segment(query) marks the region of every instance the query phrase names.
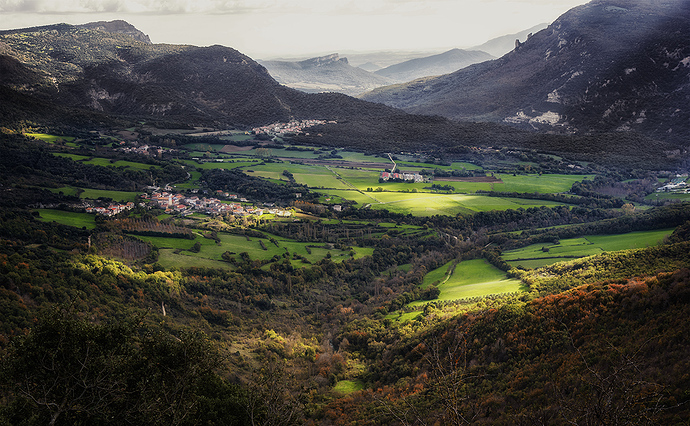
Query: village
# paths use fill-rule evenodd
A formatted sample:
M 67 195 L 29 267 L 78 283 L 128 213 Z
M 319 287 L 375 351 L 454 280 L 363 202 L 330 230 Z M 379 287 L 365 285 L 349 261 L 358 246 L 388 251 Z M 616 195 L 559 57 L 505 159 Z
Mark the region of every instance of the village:
M 328 121 L 311 119 L 313 120 L 295 120 L 285 123 L 275 123 L 270 125 L 254 128 L 252 129 L 252 133 L 259 135 L 261 134 L 270 135 L 275 135 L 280 136 L 289 133 L 299 133 L 303 131 L 303 129 L 318 125 L 329 124 L 335 124 L 335 121 Z
M 156 189 L 149 193 L 140 194 L 142 201 L 139 206 L 145 206 L 150 209 L 155 208 L 164 210 L 167 214 L 178 214 L 182 216 L 187 216 L 193 213 L 200 213 L 215 216 L 221 215 L 246 216 L 252 215 L 261 216 L 265 214 L 273 214 L 279 217 L 289 217 L 293 215 L 291 211 L 275 207 L 270 203 L 266 203 L 265 208 L 260 208 L 243 204 L 249 201 L 245 198 L 241 198 L 236 195 L 221 191 L 217 191 L 216 196 L 229 200 L 237 200 L 238 202 L 223 201 L 218 198 L 194 195 L 190 196 L 168 190 L 163 191 Z M 89 206 L 85 208 L 86 212 L 110 217 L 134 208 L 136 205 L 133 201 L 123 204 L 110 203 L 107 207 Z
M 679 174 L 674 178 L 672 178 L 670 182 L 658 188 L 655 192 L 667 192 L 688 193 L 689 189 L 686 181 L 688 178 L 688 173 L 684 174 Z
M 385 171 L 380 173 L 380 181 L 398 180 L 406 182 L 424 182 L 425 180 L 424 176 L 418 173 L 409 173 L 401 172 L 403 173 L 395 172 L 387 172 Z

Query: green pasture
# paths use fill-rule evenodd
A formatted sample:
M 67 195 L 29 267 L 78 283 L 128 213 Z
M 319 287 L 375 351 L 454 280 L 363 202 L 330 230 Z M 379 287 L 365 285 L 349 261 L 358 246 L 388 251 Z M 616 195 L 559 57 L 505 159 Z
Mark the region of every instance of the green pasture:
M 518 292 L 522 290 L 522 284 L 520 280 L 508 278 L 504 272 L 490 264 L 484 259 L 474 259 L 459 262 L 450 276 L 448 272 L 454 261 L 448 263 L 428 273 L 422 285 L 427 286 L 436 281 L 441 281 L 438 285 L 440 294 L 437 300 L 442 301 L 449 301 L 498 294 Z M 419 306 L 429 302 L 428 301 L 416 301 L 409 306 Z
M 549 243 L 535 244 L 518 249 L 506 251 L 502 255 L 503 259 L 511 265 L 526 268 L 536 268 L 560 262 L 597 254 L 607 251 L 615 251 L 653 246 L 659 244 L 674 229 L 661 229 L 663 230 L 641 231 L 612 235 L 590 235 L 578 238 L 560 240 L 558 244 Z
M 378 203 L 378 199 L 376 198 L 379 193 L 371 192 L 373 193 L 364 193 L 354 190 L 335 190 L 327 189 L 329 190 L 320 189 L 316 192 L 329 196 L 333 196 L 342 198 L 349 201 L 353 201 L 357 203 L 357 207 L 361 207 L 368 204 L 374 203 Z
M 316 165 L 302 164 L 283 162 L 285 163 L 268 163 L 260 165 L 253 165 L 248 173 L 253 176 L 258 176 L 270 179 L 287 181 L 287 177 L 283 176 L 283 171 L 287 171 L 293 174 L 293 177 L 297 183 L 306 185 L 311 188 L 328 188 L 345 189 L 349 187 L 341 180 L 337 178 L 335 174 L 322 165 Z
M 308 151 L 296 151 L 283 149 L 269 148 L 271 152 L 271 157 L 282 158 L 309 159 L 317 159 L 319 154 L 315 154 L 313 148 Z M 252 151 L 245 152 L 251 154 Z
M 117 202 L 128 202 L 130 201 L 135 202 L 139 193 L 137 192 L 120 191 L 104 190 L 85 188 L 81 194 L 81 198 L 96 199 L 103 197 L 112 199 Z
M 54 144 L 57 142 L 62 141 L 66 142 L 65 145 L 73 147 L 79 146 L 74 142 L 76 138 L 74 137 L 53 135 L 41 133 L 24 133 L 25 136 L 29 136 L 47 143 Z
M 436 165 L 432 163 L 425 163 L 410 161 L 396 161 L 396 163 L 399 167 L 403 169 L 416 170 L 420 170 L 424 169 L 431 170 L 437 169 L 442 170 L 459 170 L 457 171 L 466 170 L 470 171 L 475 170 L 482 170 L 482 167 L 475 164 L 464 162 L 453 162 L 450 166 L 442 165 Z
M 188 169 L 188 173 L 190 174 L 190 178 L 185 182 L 172 185 L 176 188 L 181 189 L 200 189 L 199 183 L 202 173 L 196 170 Z
M 135 202 L 139 193 L 137 192 L 117 191 L 77 188 L 78 187 L 65 186 L 67 187 L 53 188 L 45 188 L 52 192 L 59 193 L 70 196 L 79 196 L 80 198 L 91 199 L 96 199 L 102 197 L 110 198 L 117 202 L 128 202 L 130 201 Z
M 218 169 L 231 169 L 245 167 L 254 167 L 261 162 L 257 160 L 255 161 L 242 159 L 241 161 L 236 160 L 219 162 L 213 161 L 199 163 L 193 160 L 184 160 L 183 162 L 189 166 L 199 169 L 203 170 Z
M 520 175 L 514 176 L 510 174 L 495 174 L 495 176 L 503 181 L 503 183 L 493 185 L 495 191 L 501 191 L 525 193 L 553 193 L 568 192 L 575 182 L 579 182 L 586 178 L 592 179 L 595 175 L 572 175 L 566 174 Z
M 54 153 L 54 155 L 67 158 L 87 164 L 108 167 L 126 167 L 134 169 L 147 170 L 154 168 L 160 168 L 160 166 L 149 164 L 134 162 L 123 160 L 112 161 L 111 159 L 99 157 L 94 157 L 94 158 L 82 155 L 63 153 Z
M 482 211 L 501 210 L 536 207 L 544 206 L 551 207 L 566 204 L 544 200 L 499 197 L 492 197 L 481 195 L 426 193 L 380 192 L 372 192 L 348 190 L 333 190 L 328 189 L 317 191 L 323 194 L 337 197 L 356 202 L 358 207 L 369 205 L 373 209 L 384 209 L 393 212 L 424 217 L 435 215 L 457 215 L 458 213 L 469 214 Z
M 227 251 L 234 253 L 236 258 L 241 252 L 246 252 L 252 260 L 268 260 L 276 256 L 282 257 L 283 253 L 290 253 L 291 262 L 297 267 L 305 264 L 298 260 L 292 259 L 292 255 L 296 254 L 305 258 L 310 262 L 317 262 L 327 257 L 329 252 L 333 261 L 338 262 L 350 257 L 350 252 L 336 249 L 328 249 L 324 247 L 310 247 L 311 254 L 307 250 L 306 245 L 320 245 L 314 243 L 298 242 L 280 237 L 268 235 L 278 242 L 277 246 L 268 239 L 261 239 L 252 237 L 248 238 L 242 235 L 230 234 L 219 232 L 218 236 L 220 243 L 196 233 L 194 241 L 189 239 L 146 236 L 136 236 L 141 240 L 150 242 L 162 251 L 170 249 L 171 253 L 166 254 L 168 260 L 175 259 L 184 260 L 186 265 L 192 263 L 193 258 L 221 261 L 223 253 Z M 353 247 L 354 258 L 368 256 L 373 254 L 373 248 Z M 196 242 L 200 242 L 201 248 L 197 254 L 188 251 Z M 183 255 L 186 259 L 180 259 L 172 253 L 175 249 L 184 251 L 176 255 Z M 266 250 L 262 249 L 260 241 L 264 242 Z
M 318 189 L 319 188 L 326 188 L 345 189 L 350 188 L 340 179 L 339 179 L 332 173 L 323 167 L 320 170 L 316 169 L 314 173 L 293 173 L 293 177 L 297 183 L 306 185 L 310 188 Z
M 452 260 L 442 266 L 431 271 L 426 274 L 423 279 L 422 288 L 426 288 L 435 283 L 439 284 L 444 281 L 445 281 L 448 275 L 449 268 L 457 261 Z
M 223 261 L 204 258 L 193 256 L 188 252 L 175 253 L 175 249 L 160 249 L 157 263 L 166 269 L 177 268 L 203 267 L 208 268 L 219 268 L 230 269 L 233 267 L 228 263 Z
M 63 195 L 72 196 L 78 196 L 82 190 L 78 188 L 66 186 L 65 187 L 55 188 L 45 188 L 54 193 L 62 193 Z
M 664 192 L 660 193 L 656 193 L 650 194 L 645 197 L 646 200 L 677 200 L 686 201 L 690 200 L 690 193 L 670 192 Z
M 493 175 L 503 182 L 461 182 L 436 180 L 432 183 L 439 185 L 447 185 L 453 187 L 456 192 L 466 193 L 475 192 L 479 190 L 486 191 L 528 193 L 555 193 L 568 192 L 571 188 L 573 183 L 581 181 L 586 178 L 590 178 L 594 175 L 563 175 L 561 174 L 527 175 L 497 174 Z M 427 184 L 423 186 L 431 186 L 431 184 Z
M 342 380 L 337 382 L 333 389 L 333 391 L 337 393 L 346 395 L 351 393 L 365 389 L 365 385 L 361 381 L 355 380 Z
M 75 154 L 67 153 L 53 153 L 53 155 L 60 157 L 72 159 L 74 161 L 81 161 L 86 160 L 90 158 L 89 156 Z
M 101 166 L 108 167 L 123 167 L 142 170 L 148 170 L 152 168 L 160 168 L 160 166 L 156 165 L 134 162 L 123 160 L 111 161 L 113 160 L 106 158 L 96 157 L 87 161 L 83 161 L 84 164 L 88 164 Z
M 95 222 L 95 216 L 91 214 L 76 212 L 72 212 L 53 209 L 38 209 L 40 220 L 46 222 L 56 222 L 60 224 L 71 226 L 79 228 L 94 229 L 96 225 Z
M 232 132 L 228 135 L 224 135 L 219 138 L 222 140 L 237 142 L 241 142 L 253 139 L 254 135 L 250 134 L 247 134 L 243 131 L 239 131 L 235 132 Z
M 390 159 L 386 156 L 369 155 L 359 152 L 342 150 L 338 150 L 338 155 L 342 157 L 342 159 L 336 159 L 341 161 L 360 162 L 375 162 L 377 163 L 382 162 L 390 162 Z
M 459 213 L 470 213 L 495 210 L 503 210 L 544 206 L 556 206 L 564 204 L 551 201 L 497 197 L 491 197 L 478 195 L 414 193 L 393 193 L 381 192 L 372 194 L 383 204 L 376 204 L 372 203 L 371 208 L 376 209 L 384 209 L 394 212 L 406 214 L 410 213 L 416 216 L 447 215 L 455 216 Z
M 454 192 L 465 193 L 472 193 L 479 190 L 526 193 L 559 193 L 569 191 L 573 184 L 587 178 L 593 175 L 565 175 L 559 174 L 541 175 L 519 175 L 515 176 L 508 174 L 495 175 L 496 178 L 501 179 L 502 183 L 490 182 L 472 182 L 436 180 L 430 183 L 405 183 L 389 181 L 385 182 L 379 182 L 380 170 L 372 170 L 337 168 L 333 168 L 341 177 L 358 189 L 364 191 L 368 188 L 375 189 L 379 187 L 386 191 L 410 192 L 414 190 L 418 192 L 431 192 L 430 187 L 434 184 L 452 187 Z
M 226 144 L 219 144 L 197 143 L 187 144 L 181 147 L 189 151 L 210 152 L 219 152 Z

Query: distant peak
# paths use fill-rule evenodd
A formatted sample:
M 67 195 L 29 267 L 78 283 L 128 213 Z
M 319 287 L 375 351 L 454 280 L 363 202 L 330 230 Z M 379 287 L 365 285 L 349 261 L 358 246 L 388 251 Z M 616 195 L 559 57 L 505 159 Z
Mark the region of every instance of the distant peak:
M 338 53 L 334 53 L 329 55 L 318 57 L 313 58 L 300 62 L 304 66 L 315 67 L 327 65 L 338 62 L 341 62 L 345 64 L 348 64 L 347 58 L 340 58 Z
M 79 25 L 79 27 L 100 31 L 112 33 L 124 34 L 144 43 L 151 44 L 151 41 L 148 36 L 129 23 L 123 20 L 114 20 L 112 21 L 100 21 Z

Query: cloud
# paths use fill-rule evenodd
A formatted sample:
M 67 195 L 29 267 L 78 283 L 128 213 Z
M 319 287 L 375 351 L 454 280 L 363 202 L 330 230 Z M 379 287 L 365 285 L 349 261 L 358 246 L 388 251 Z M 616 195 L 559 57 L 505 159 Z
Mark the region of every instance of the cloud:
M 301 13 L 321 15 L 344 14 L 349 15 L 372 14 L 401 14 L 430 13 L 450 7 L 455 10 L 461 7 L 469 7 L 475 0 L 346 0 L 336 1 L 314 0 L 0 0 L 0 13 L 46 13 L 64 14 L 73 13 L 97 13 L 114 12 L 152 14 L 198 13 L 205 14 L 217 13 L 226 14 L 244 14 L 261 12 L 279 14 Z
M 234 13 L 241 14 L 253 12 L 291 10 L 312 2 L 312 0 L 287 0 L 283 1 L 271 0 L 119 0 L 0 0 L 0 13 L 30 13 L 53 14 L 88 13 L 111 13 L 115 12 L 126 13 L 156 14 L 215 13 Z

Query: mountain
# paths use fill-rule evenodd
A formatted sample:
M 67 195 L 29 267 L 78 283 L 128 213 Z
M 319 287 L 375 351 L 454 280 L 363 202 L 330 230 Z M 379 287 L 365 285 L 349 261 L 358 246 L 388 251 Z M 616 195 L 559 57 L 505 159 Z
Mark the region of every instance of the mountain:
M 124 34 L 144 43 L 151 44 L 149 36 L 145 34 L 132 25 L 125 21 L 121 20 L 115 20 L 113 21 L 100 21 L 79 25 L 79 27 L 112 33 Z
M 568 11 L 547 28 L 535 34 L 513 51 L 497 60 L 476 64 L 452 74 L 378 89 L 362 96 L 366 100 L 385 103 L 415 113 L 440 115 L 456 120 L 501 122 L 531 128 L 585 132 L 598 131 L 637 131 L 650 137 L 672 141 L 678 144 L 685 143 L 690 116 L 690 4 L 687 0 L 656 2 L 641 0 L 596 0 Z
M 132 37 L 132 31 L 122 32 L 116 29 L 130 28 L 122 24 L 105 25 L 97 23 L 80 26 L 62 24 L 0 32 L 0 67 L 5 71 L 0 76 L 0 85 L 17 95 L 30 96 L 33 102 L 42 102 L 47 110 L 59 111 L 69 108 L 115 116 L 182 123 L 186 125 L 251 126 L 304 118 L 345 119 L 370 115 L 383 116 L 405 114 L 400 111 L 337 94 L 307 94 L 281 85 L 273 79 L 265 68 L 250 58 L 231 48 L 220 46 L 202 47 L 145 43 Z M 28 114 L 30 107 L 13 112 Z
M 260 62 L 278 82 L 287 86 L 307 92 L 338 92 L 355 96 L 372 89 L 393 83 L 394 81 L 359 68 L 350 66 L 346 58 L 340 58 L 338 53 L 297 62 L 285 61 L 264 61 Z
M 478 46 L 473 47 L 468 50 L 477 50 L 486 52 L 495 57 L 500 57 L 508 53 L 514 49 L 516 44 L 516 40 L 523 42 L 534 33 L 546 28 L 549 24 L 543 23 L 518 33 L 501 36 L 490 40 Z
M 443 53 L 426 57 L 412 59 L 398 64 L 392 65 L 381 70 L 375 72 L 375 74 L 388 78 L 397 82 L 404 82 L 413 80 L 420 77 L 433 76 L 451 73 L 458 70 L 473 64 L 494 59 L 494 57 L 484 51 L 471 50 L 453 49 Z

